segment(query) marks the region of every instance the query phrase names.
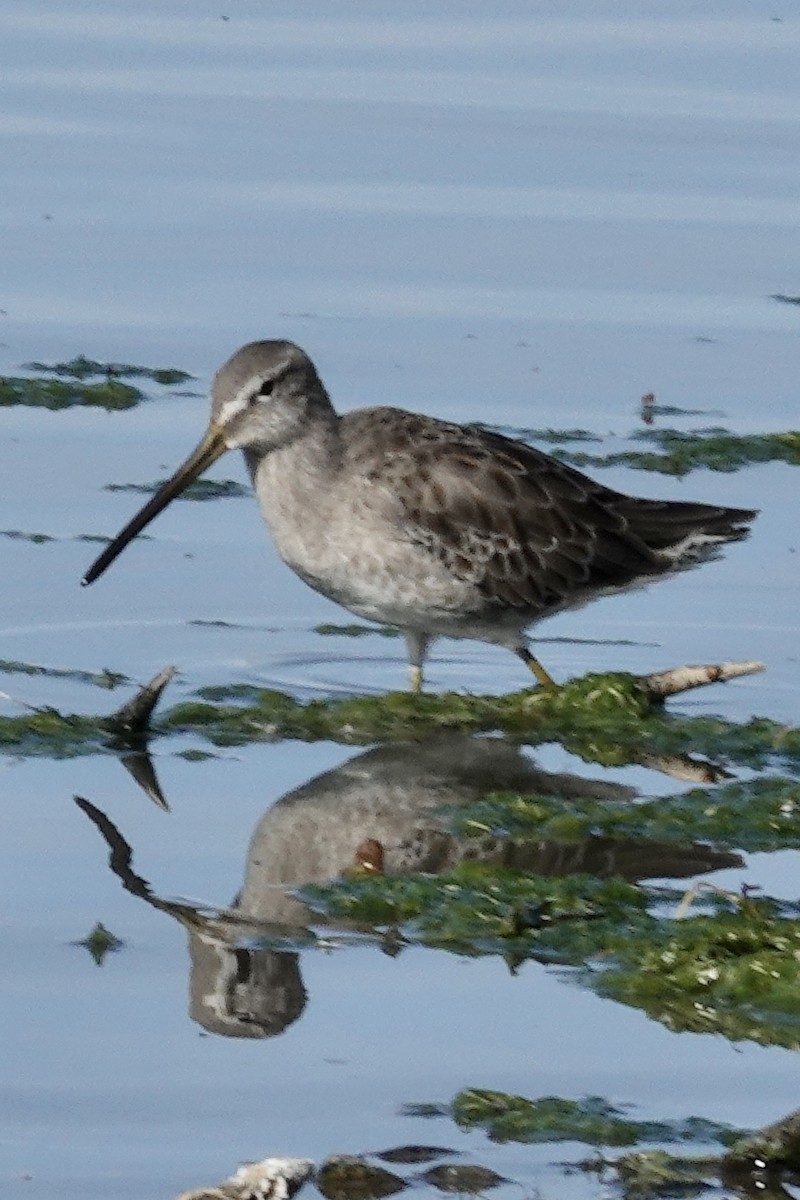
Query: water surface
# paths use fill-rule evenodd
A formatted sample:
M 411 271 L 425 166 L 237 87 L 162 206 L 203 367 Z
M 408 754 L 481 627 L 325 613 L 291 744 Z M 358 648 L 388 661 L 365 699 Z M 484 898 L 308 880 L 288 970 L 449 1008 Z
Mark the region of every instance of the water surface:
M 494 4 L 306 5 L 129 0 L 116 5 L 0 2 L 3 280 L 0 284 L 1 370 L 77 355 L 184 368 L 197 377 L 190 396 L 152 390 L 153 401 L 127 412 L 2 410 L 3 528 L 53 536 L 45 545 L 0 537 L 4 579 L 0 658 L 54 667 L 117 671 L 142 682 L 169 661 L 179 665 L 175 698 L 211 682 L 251 681 L 308 696 L 402 687 L 406 673 L 400 641 L 319 636 L 317 625 L 350 620 L 278 564 L 249 499 L 175 505 L 95 588 L 77 586 L 97 547 L 77 538 L 115 532 L 136 507 L 136 497 L 104 486 L 163 478 L 200 436 L 210 374 L 237 345 L 256 336 L 290 336 L 310 351 L 340 408 L 390 402 L 460 420 L 625 435 L 637 426 L 640 397 L 716 412 L 733 432 L 784 430 L 797 424 L 797 308 L 770 298 L 798 292 L 798 27 L 793 15 L 742 0 L 654 13 L 648 4 Z M 353 747 L 275 743 L 190 763 L 177 756 L 190 740 L 160 745 L 156 763 L 171 813 L 150 804 L 111 754 L 64 761 L 3 760 L 3 948 L 6 1025 L 0 1176 L 9 1195 L 157 1197 L 221 1179 L 241 1160 L 279 1152 L 314 1157 L 434 1140 L 546 1194 L 593 1195 L 593 1181 L 564 1176 L 549 1163 L 585 1155 L 586 1147 L 496 1147 L 481 1135 L 400 1115 L 401 1106 L 478 1085 L 529 1096 L 601 1094 L 650 1118 L 694 1114 L 754 1127 L 796 1107 L 796 1061 L 790 1052 L 667 1031 L 640 1014 L 592 996 L 536 962 L 512 975 L 497 957 L 474 960 L 412 947 L 394 960 L 367 944 L 301 953 L 302 1009 L 279 1036 L 243 1037 L 208 1030 L 191 1010 L 192 950 L 178 922 L 122 890 L 97 831 L 73 803 L 76 792 L 106 812 L 135 850 L 135 866 L 160 896 L 227 905 L 242 887 L 251 835 L 265 812 L 288 792 L 353 757 Z M 549 622 L 540 654 L 557 679 L 614 666 L 634 671 L 729 658 L 764 659 L 767 673 L 675 703 L 681 710 L 797 722 L 795 469 L 770 463 L 731 474 L 694 473 L 685 480 L 608 469 L 603 481 L 632 491 L 762 507 L 753 537 L 704 570 Z M 526 684 L 514 657 L 481 645 L 442 642 L 431 661 L 430 687 L 503 692 Z M 70 679 L 4 674 L 3 712 L 25 703 L 106 712 L 123 698 Z M 797 859 L 788 851 L 718 877 L 729 887 L 748 879 L 789 895 Z M 543 765 L 660 792 L 673 786 L 638 767 L 602 772 L 553 747 Z M 127 944 L 98 967 L 74 944 L 100 920 Z M 214 475 L 245 481 L 243 465 L 231 456 Z

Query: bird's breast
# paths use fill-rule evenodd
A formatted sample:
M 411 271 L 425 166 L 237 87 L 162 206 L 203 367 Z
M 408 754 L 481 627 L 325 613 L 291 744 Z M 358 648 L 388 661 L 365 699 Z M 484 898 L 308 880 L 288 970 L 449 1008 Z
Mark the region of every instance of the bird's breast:
M 408 537 L 397 518 L 391 495 L 366 478 L 317 474 L 312 483 L 307 472 L 289 471 L 275 453 L 260 462 L 252 476 L 261 511 L 280 557 L 313 588 L 365 618 L 402 626 L 422 623 L 423 628 L 437 611 L 443 614 L 482 603 L 469 584 L 453 577 L 442 562 Z

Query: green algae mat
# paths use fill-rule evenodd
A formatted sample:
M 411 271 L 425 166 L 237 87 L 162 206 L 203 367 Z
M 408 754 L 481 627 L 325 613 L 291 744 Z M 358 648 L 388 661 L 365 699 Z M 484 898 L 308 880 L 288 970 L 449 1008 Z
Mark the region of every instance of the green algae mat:
M 352 869 L 326 885 L 298 889 L 323 924 L 340 923 L 401 944 L 422 944 L 462 955 L 498 955 L 514 970 L 528 957 L 560 967 L 573 982 L 636 1008 L 673 1030 L 692 1030 L 795 1049 L 800 1047 L 800 905 L 772 898 L 757 885 L 740 894 L 664 882 L 664 878 L 693 879 L 709 869 L 741 862 L 740 853 L 800 848 L 800 729 L 759 718 L 740 725 L 709 716 L 677 717 L 649 697 L 641 679 L 625 675 L 587 676 L 554 691 L 535 689 L 503 696 L 395 694 L 300 702 L 287 694 L 246 685 L 208 688 L 155 716 L 149 716 L 170 671 L 136 714 L 136 699 L 112 715 L 63 714 L 51 707 L 0 719 L 0 744 L 7 755 L 65 757 L 103 753 L 125 755 L 152 739 L 163 756 L 173 737 L 192 734 L 198 759 L 227 747 L 274 743 L 282 739 L 323 740 L 362 746 L 380 743 L 423 748 L 438 737 L 491 734 L 519 748 L 558 742 L 586 763 L 602 767 L 641 764 L 658 767 L 660 778 L 696 779 L 701 785 L 648 799 L 621 785 L 566 789 L 542 776 L 536 787 L 507 788 L 490 776 L 451 811 L 442 804 L 423 829 L 444 848 L 434 870 L 425 862 L 384 870 L 382 845 L 355 853 Z M 103 689 L 119 682 L 108 672 L 89 679 Z
M 119 363 L 99 362 L 80 355 L 68 362 L 50 364 L 34 362 L 25 365 L 26 375 L 0 377 L 0 406 L 17 406 L 43 408 L 55 411 L 77 406 L 100 407 L 110 412 L 133 408 L 147 399 L 147 393 L 138 386 L 127 381 L 133 378 L 173 389 L 190 381 L 192 376 L 175 368 L 150 368 Z

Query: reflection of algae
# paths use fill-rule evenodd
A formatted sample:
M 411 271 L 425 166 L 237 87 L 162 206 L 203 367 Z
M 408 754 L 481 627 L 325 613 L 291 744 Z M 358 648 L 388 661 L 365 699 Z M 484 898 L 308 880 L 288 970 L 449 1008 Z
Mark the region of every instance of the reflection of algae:
M 661 921 L 657 936 L 634 946 L 616 948 L 616 968 L 597 980 L 598 991 L 640 1008 L 671 1028 L 704 1032 L 721 1032 L 732 1040 L 747 1038 L 800 1048 L 800 918 L 780 915 L 775 905 L 763 900 L 758 905 L 738 903 L 731 911 L 698 916 L 688 921 Z
M 576 875 L 553 879 L 470 864 L 443 875 L 351 876 L 325 888 L 304 889 L 304 896 L 327 915 L 371 924 L 400 926 L 406 940 L 468 954 L 503 954 L 514 966 L 528 958 L 579 969 L 578 981 L 605 996 L 641 1009 L 673 1030 L 720 1033 L 733 1041 L 746 1039 L 800 1049 L 800 920 L 793 908 L 765 900 L 728 903 L 728 909 L 682 921 L 663 915 L 665 893 L 652 888 Z
M 615 838 L 647 838 L 665 842 L 702 841 L 750 852 L 800 848 L 800 781 L 776 774 L 639 802 L 635 805 L 588 797 L 576 797 L 567 802 L 556 796 L 495 793 L 453 814 L 454 832 L 469 836 L 473 833 L 489 833 L 574 843 L 591 835 Z
M 619 879 L 603 880 L 581 874 L 550 878 L 479 863 L 463 863 L 452 870 L 435 876 L 416 872 L 390 876 L 355 873 L 328 886 L 310 886 L 301 890 L 303 898 L 329 915 L 370 925 L 400 925 L 409 939 L 463 953 L 507 953 L 524 958 L 534 955 L 569 965 L 583 962 L 585 954 L 592 954 L 621 927 L 649 929 L 654 920 L 646 912 L 647 898 L 643 889 Z

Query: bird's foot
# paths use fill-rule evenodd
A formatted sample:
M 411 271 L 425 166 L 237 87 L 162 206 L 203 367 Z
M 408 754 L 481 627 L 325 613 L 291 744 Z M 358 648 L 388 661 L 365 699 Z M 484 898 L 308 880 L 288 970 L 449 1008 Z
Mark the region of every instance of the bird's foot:
M 518 655 L 535 676 L 539 685 L 552 690 L 558 687 L 556 683 L 537 659 L 526 647 L 520 647 L 515 651 Z

